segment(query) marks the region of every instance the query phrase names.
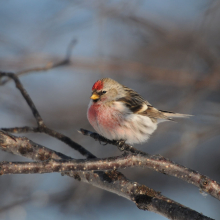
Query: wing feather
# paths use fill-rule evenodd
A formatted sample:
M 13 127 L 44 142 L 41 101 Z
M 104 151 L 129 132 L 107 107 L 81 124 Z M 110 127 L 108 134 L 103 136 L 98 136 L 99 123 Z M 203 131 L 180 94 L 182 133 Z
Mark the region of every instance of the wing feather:
M 151 104 L 150 103 L 142 98 L 138 93 L 131 89 L 125 86 L 124 85 L 124 89 L 126 92 L 126 96 L 123 97 L 118 99 L 117 101 L 119 101 L 123 102 L 126 106 L 128 108 L 134 113 L 137 114 L 144 112 L 149 107 L 147 106 Z
M 179 117 L 189 117 L 192 115 L 189 115 L 177 113 L 167 111 L 159 110 L 155 108 L 147 101 L 142 98 L 138 93 L 131 89 L 125 86 L 124 85 L 124 89 L 126 92 L 126 96 L 123 97 L 118 99 L 117 101 L 119 101 L 123 102 L 126 106 L 126 107 L 130 109 L 130 111 L 134 113 L 134 114 L 138 114 L 146 116 L 150 118 L 154 121 L 161 121 L 172 120 L 172 118 Z

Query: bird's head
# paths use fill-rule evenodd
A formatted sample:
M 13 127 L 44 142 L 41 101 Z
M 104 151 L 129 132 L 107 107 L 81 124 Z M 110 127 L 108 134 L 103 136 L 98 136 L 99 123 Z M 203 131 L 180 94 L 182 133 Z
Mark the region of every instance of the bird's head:
M 115 101 L 125 95 L 125 92 L 122 85 L 117 82 L 116 81 L 109 78 L 105 78 L 101 79 L 96 82 L 95 83 L 92 88 L 92 96 L 90 97 L 93 101 L 94 102 L 100 102 L 105 103 Z

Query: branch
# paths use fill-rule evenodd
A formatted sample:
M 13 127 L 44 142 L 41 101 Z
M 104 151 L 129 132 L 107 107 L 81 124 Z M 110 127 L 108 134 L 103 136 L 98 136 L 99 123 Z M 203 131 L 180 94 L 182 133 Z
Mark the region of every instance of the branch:
M 130 145 L 129 145 L 124 142 L 112 140 L 107 139 L 104 137 L 94 132 L 89 131 L 84 129 L 80 129 L 78 132 L 81 134 L 92 137 L 94 139 L 99 141 L 100 142 L 104 142 L 105 144 L 109 144 L 117 146 L 119 150 L 127 152 L 134 154 L 138 154 L 147 155 L 147 153 L 140 151 L 136 149 Z
M 32 111 L 32 113 L 36 120 L 39 127 L 42 126 L 44 126 L 44 123 L 39 113 L 30 97 L 26 90 L 25 90 L 18 77 L 13 73 L 0 72 L 0 78 L 3 77 L 7 77 L 13 79 L 17 88 L 21 93 L 24 98 L 31 109 Z
M 96 133 L 91 132 L 80 128 L 80 133 L 91 137 L 96 140 L 117 146 L 121 150 L 132 153 L 132 155 L 121 156 L 104 159 L 87 160 L 75 161 L 64 161 L 66 162 L 49 161 L 43 164 L 36 163 L 31 165 L 29 172 L 27 172 L 26 168 L 26 164 L 16 164 L 17 168 L 19 167 L 19 170 L 12 169 L 8 168 L 8 170 L 3 173 L 0 174 L 20 173 L 34 173 L 35 168 L 42 170 L 39 172 L 45 173 L 67 171 L 73 170 L 78 171 L 105 170 L 111 170 L 137 166 L 150 168 L 158 172 L 176 177 L 196 186 L 201 190 L 209 194 L 220 201 L 220 184 L 207 176 L 199 173 L 199 172 L 178 164 L 160 155 L 150 155 L 138 150 L 131 146 L 127 144 L 120 146 L 120 143 L 116 141 L 111 141 L 103 137 Z M 20 127 L 16 128 L 1 129 L 8 132 L 18 133 L 31 132 L 43 132 L 59 139 L 67 143 L 72 143 L 71 139 L 61 134 L 57 137 L 57 132 L 51 130 L 47 128 L 40 129 L 36 128 L 24 127 Z M 83 155 L 88 155 L 88 158 L 95 158 L 95 156 L 91 154 L 86 153 Z M 52 169 L 50 166 L 51 162 L 53 165 Z M 55 167 L 61 167 L 61 170 L 60 170 Z
M 8 77 L 14 80 L 16 86 L 19 90 L 29 106 L 36 120 L 38 127 L 34 128 L 26 127 L 19 128 L 15 128 L 11 129 L 11 132 L 34 132 L 38 132 L 47 134 L 60 140 L 68 145 L 74 149 L 79 152 L 83 155 L 89 157 L 87 158 L 92 158 L 96 157 L 80 145 L 76 143 L 69 138 L 62 134 L 52 130 L 46 126 L 35 105 L 25 89 L 24 88 L 19 79 L 14 73 L 10 73 L 0 72 L 0 78 L 3 77 Z M 5 131 L 9 131 L 10 130 L 4 129 Z
M 45 65 L 46 66 L 40 67 L 36 67 L 24 70 L 17 73 L 16 76 L 20 76 L 26 74 L 28 74 L 32 72 L 46 71 L 54 68 L 59 67 L 66 65 L 68 65 L 70 63 L 71 53 L 72 55 L 72 50 L 76 44 L 77 42 L 76 38 L 75 40 L 74 38 L 70 43 L 67 48 L 66 55 L 64 59 L 60 61 L 56 62 L 50 62 Z M 10 80 L 11 79 L 7 79 L 3 81 L 0 81 L 0 85 L 3 85 L 9 82 Z
M 185 220 L 190 218 L 192 219 L 207 220 L 211 219 L 166 197 L 165 197 L 158 192 L 144 185 L 139 184 L 135 182 L 130 181 L 121 173 L 117 171 L 101 172 L 102 171 L 94 172 L 77 172 L 71 171 L 64 173 L 78 180 L 89 183 L 97 187 L 101 188 L 119 195 L 135 203 L 139 209 L 151 211 L 162 215 L 170 219 L 174 219 Z M 58 160 L 62 159 L 60 162 L 65 159 L 66 160 L 73 159 L 62 154 L 35 143 L 25 137 L 17 137 L 7 133 L 3 131 L 0 131 L 0 149 L 9 152 L 39 161 L 45 161 L 42 163 L 49 163 L 53 161 L 59 162 Z M 7 169 L 6 163 L 1 163 L 1 172 Z M 29 168 L 33 163 L 28 163 L 26 168 L 28 173 Z M 9 167 L 14 165 L 17 165 L 10 162 L 8 164 Z M 42 172 L 39 170 L 34 170 L 38 173 Z M 15 170 L 18 167 L 14 166 Z M 16 164 L 19 166 L 20 163 Z
M 183 180 L 196 186 L 200 189 L 214 197 L 220 201 L 220 185 L 219 183 L 200 173 L 184 166 L 178 164 L 160 155 L 152 155 L 152 156 L 148 154 L 138 150 L 128 144 L 124 144 L 123 149 L 128 152 L 133 153 L 124 157 L 120 157 L 114 158 L 114 165 L 117 169 L 121 168 L 137 166 L 146 167 L 153 169 L 158 172 L 176 177 Z M 103 137 L 96 133 L 82 129 L 80 129 L 80 133 L 91 137 L 97 140 L 110 144 L 115 145 L 121 149 L 120 143 L 116 141 L 111 141 Z M 110 163 L 107 160 L 106 163 Z
M 110 72 L 113 74 L 120 72 L 123 74 L 123 72 L 126 72 L 126 77 L 133 78 L 135 73 L 135 79 L 139 78 L 139 79 L 143 80 L 147 79 L 148 80 L 164 81 L 162 82 L 172 84 L 179 87 L 184 87 L 197 84 L 200 89 L 204 88 L 212 90 L 219 90 L 219 78 L 218 70 L 214 71 L 218 73 L 212 75 L 208 73 L 207 77 L 197 79 L 196 77 L 200 73 L 193 70 L 188 71 L 176 69 L 171 69 L 163 67 L 153 66 L 147 65 L 139 62 L 120 60 L 121 59 L 113 60 L 102 60 L 102 62 L 97 61 L 98 58 L 88 58 L 74 57 L 74 61 L 64 64 L 71 68 L 76 68 L 85 69 L 89 71 L 97 71 L 101 64 L 102 70 Z M 21 57 L 20 60 L 13 61 L 2 58 L 0 61 L 0 65 L 3 63 L 8 63 L 7 66 L 12 66 L 16 67 L 22 64 L 24 58 Z M 30 63 L 34 60 L 41 60 L 37 63 L 42 63 L 42 56 L 33 56 L 25 57 L 26 62 Z M 44 67 L 40 67 L 39 71 L 49 70 L 58 66 L 50 62 Z M 19 72 L 16 75 L 18 76 L 31 73 L 36 72 L 38 68 L 32 68 L 27 70 Z M 53 59 L 60 59 L 60 57 L 53 57 Z M 3 80 L 2 83 L 0 81 L 0 85 L 5 83 Z M 179 78 L 180 76 L 182 76 L 180 81 Z

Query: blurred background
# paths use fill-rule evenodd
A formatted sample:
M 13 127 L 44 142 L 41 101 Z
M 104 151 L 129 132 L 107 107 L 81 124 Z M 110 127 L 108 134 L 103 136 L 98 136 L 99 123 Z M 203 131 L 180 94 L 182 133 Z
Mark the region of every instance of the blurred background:
M 110 1 L 92 0 L 88 1 L 80 0 L 46 0 L 42 1 L 34 0 L 7 0 L 0 3 L 0 70 L 17 72 L 28 68 L 45 66 L 49 62 L 55 62 L 64 59 L 68 45 L 73 38 L 79 40 L 73 51 L 70 65 L 43 72 L 36 72 L 21 76 L 20 79 L 29 93 L 46 123 L 49 127 L 70 137 L 99 157 L 107 157 L 121 154 L 114 146 L 103 146 L 90 138 L 78 134 L 77 129 L 82 128 L 93 130 L 87 120 L 86 113 L 92 86 L 95 81 L 103 77 L 110 77 L 137 91 L 153 105 L 159 109 L 195 115 L 189 119 L 179 119 L 177 123 L 170 122 L 162 123 L 146 144 L 134 146 L 151 154 L 160 154 L 176 162 L 198 171 L 220 182 L 220 119 L 220 28 L 219 24 L 220 14 L 220 1 L 202 0 L 120 0 Z M 152 219 L 161 220 L 165 218 L 156 214 L 140 210 L 131 202 L 121 197 L 59 174 L 16 175 L 8 175 L 0 177 L 0 219 L 6 220 L 65 219 Z M 164 195 L 207 216 L 218 219 L 220 215 L 219 201 L 212 197 L 199 192 L 198 188 L 174 177 L 167 176 L 147 169 L 134 168 L 122 170 L 126 177 L 159 191 Z M 35 126 L 36 124 L 29 108 L 12 82 L 0 87 L 0 127 Z M 22 134 L 36 142 L 75 158 L 83 157 L 64 144 L 48 136 L 41 134 Z M 0 161 L 24 161 L 27 159 L 1 152 Z

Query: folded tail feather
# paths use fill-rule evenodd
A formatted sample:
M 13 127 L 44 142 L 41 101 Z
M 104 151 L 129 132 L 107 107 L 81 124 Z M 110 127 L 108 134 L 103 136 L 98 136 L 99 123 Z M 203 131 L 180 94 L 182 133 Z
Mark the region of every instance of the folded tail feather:
M 187 114 L 183 114 L 171 112 L 165 111 L 161 111 L 164 115 L 170 119 L 175 118 L 188 118 L 192 116 L 192 115 Z

